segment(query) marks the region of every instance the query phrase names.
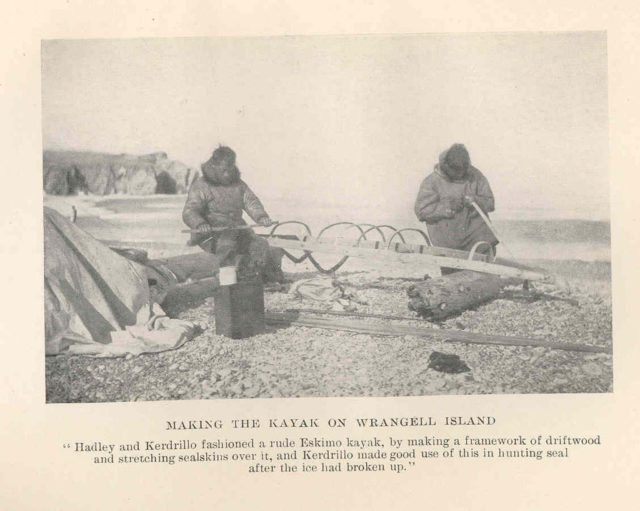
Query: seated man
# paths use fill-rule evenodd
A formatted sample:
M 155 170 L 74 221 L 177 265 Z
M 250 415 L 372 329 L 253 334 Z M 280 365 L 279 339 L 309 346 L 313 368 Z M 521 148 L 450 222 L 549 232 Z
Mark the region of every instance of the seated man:
M 257 236 L 250 228 L 216 231 L 212 228 L 246 226 L 242 217 L 243 209 L 257 223 L 266 227 L 273 223 L 260 201 L 244 181 L 240 179 L 240 172 L 235 164 L 236 158 L 235 152 L 229 147 L 219 146 L 213 153 L 210 159 L 201 165 L 202 175 L 195 180 L 190 187 L 182 216 L 185 223 L 193 230 L 191 242 L 199 245 L 203 250 L 216 254 L 219 258 L 221 266 L 236 266 L 240 280 L 251 274 L 260 274 L 264 280 L 281 282 L 283 277 L 279 261 L 272 253 L 266 240 Z
M 415 203 L 415 213 L 419 220 L 426 222 L 429 235 L 434 246 L 470 251 L 478 241 L 488 242 L 477 246 L 477 253 L 487 253 L 494 252 L 498 241 L 473 206 L 474 202 L 485 213 L 493 212 L 494 208 L 494 198 L 489 183 L 483 174 L 470 164 L 470 157 L 464 145 L 455 144 L 440 155 L 439 163 L 435 165 L 434 171 L 423 180 Z

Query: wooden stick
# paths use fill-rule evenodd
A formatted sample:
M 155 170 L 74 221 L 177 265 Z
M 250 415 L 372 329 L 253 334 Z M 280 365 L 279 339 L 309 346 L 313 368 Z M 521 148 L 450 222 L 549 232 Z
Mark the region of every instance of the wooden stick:
M 201 234 L 205 235 L 214 232 L 221 232 L 230 230 L 243 229 L 249 229 L 255 227 L 259 227 L 259 225 L 241 225 L 237 226 L 213 227 L 209 231 L 205 233 L 201 233 L 196 229 L 189 229 L 181 230 L 181 233 L 188 233 Z
M 318 309 L 306 308 L 289 308 L 284 311 L 290 313 L 301 313 L 322 314 L 347 317 L 372 318 L 393 320 L 416 321 L 424 321 L 417 317 L 411 317 L 390 315 L 382 314 L 366 313 L 354 311 L 351 312 L 347 311 L 339 311 Z
M 438 255 L 442 249 L 431 247 L 425 247 L 422 252 L 397 252 L 393 243 L 391 247 L 381 246 L 377 248 L 363 248 L 363 246 L 351 246 L 308 238 L 301 240 L 292 240 L 267 237 L 270 245 L 287 249 L 314 252 L 340 254 L 338 255 L 369 259 L 379 259 L 395 263 L 420 264 L 431 264 L 441 267 L 464 269 L 480 272 L 534 281 L 539 280 L 546 280 L 548 276 L 538 271 L 499 264 L 491 263 L 480 260 L 471 260 L 454 257 L 447 255 Z
M 537 338 L 513 336 L 489 335 L 466 331 L 437 329 L 425 327 L 417 327 L 409 325 L 375 325 L 367 324 L 361 321 L 349 319 L 339 320 L 320 318 L 315 318 L 294 313 L 282 313 L 268 312 L 265 319 L 268 324 L 289 326 L 293 325 L 334 330 L 348 331 L 373 335 L 400 336 L 410 335 L 422 337 L 429 337 L 444 338 L 444 342 L 458 342 L 475 344 L 545 347 L 551 349 L 597 353 L 612 353 L 611 347 L 552 342 Z
M 272 221 L 272 223 L 267 226 L 261 224 L 239 225 L 233 226 L 213 227 L 212 225 L 210 232 L 219 232 L 228 230 L 241 229 L 248 229 L 264 227 L 272 227 L 279 223 L 278 221 Z M 183 233 L 194 233 L 196 234 L 200 232 L 196 229 L 186 229 L 180 231 Z

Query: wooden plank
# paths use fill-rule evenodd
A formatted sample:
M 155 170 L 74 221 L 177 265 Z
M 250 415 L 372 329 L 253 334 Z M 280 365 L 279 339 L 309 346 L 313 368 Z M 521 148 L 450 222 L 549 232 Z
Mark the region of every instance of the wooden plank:
M 295 313 L 282 313 L 270 312 L 266 314 L 266 324 L 277 325 L 291 325 L 334 330 L 347 331 L 372 335 L 397 336 L 409 335 L 444 339 L 445 342 L 458 342 L 475 344 L 543 347 L 551 349 L 597 353 L 612 353 L 611 348 L 582 344 L 550 342 L 543 339 L 515 336 L 489 335 L 466 331 L 438 329 L 421 326 L 390 324 L 369 324 L 359 320 L 349 319 L 335 319 L 311 317 Z
M 267 237 L 271 246 L 294 250 L 335 254 L 359 258 L 370 259 L 377 258 L 385 260 L 391 263 L 418 264 L 430 264 L 448 268 L 463 269 L 532 281 L 545 280 L 549 277 L 543 273 L 538 271 L 491 263 L 475 259 L 471 260 L 454 257 L 433 254 L 435 247 L 427 247 L 420 253 L 411 252 L 407 253 L 395 251 L 393 247 L 388 248 L 382 244 L 379 248 L 364 248 L 360 246 L 349 246 L 345 244 L 320 241 L 309 238 L 298 240 L 283 239 L 272 237 Z
M 347 317 L 373 318 L 378 319 L 400 320 L 409 321 L 420 321 L 419 317 L 412 317 L 382 314 L 357 312 L 357 311 L 340 311 L 306 308 L 290 308 L 285 310 L 286 313 L 306 313 L 327 315 Z
M 272 240 L 284 240 L 301 242 L 314 241 L 331 246 L 336 246 L 355 247 L 378 250 L 387 250 L 399 253 L 417 253 L 429 255 L 448 257 L 454 257 L 467 260 L 470 252 L 442 247 L 437 247 L 420 244 L 413 244 L 401 242 L 392 242 L 389 247 L 386 242 L 371 240 L 365 240 L 357 241 L 347 238 L 331 238 L 317 239 L 306 235 L 301 237 L 296 235 L 284 234 L 269 235 L 265 234 L 258 235 L 265 238 L 271 243 Z M 488 262 L 489 259 L 487 255 L 479 253 L 475 253 L 473 259 L 475 260 Z
M 401 242 L 392 242 L 389 247 L 385 242 L 369 240 L 363 240 L 359 242 L 354 242 L 353 240 L 337 238 L 336 242 L 340 245 L 380 250 L 386 250 L 401 253 L 417 253 L 435 256 L 452 257 L 467 260 L 470 252 L 442 247 L 429 246 L 422 244 L 413 244 Z M 473 260 L 489 262 L 489 258 L 486 254 L 474 253 Z M 316 240 L 325 243 L 334 243 L 334 240 Z M 314 240 L 308 237 L 304 240 Z

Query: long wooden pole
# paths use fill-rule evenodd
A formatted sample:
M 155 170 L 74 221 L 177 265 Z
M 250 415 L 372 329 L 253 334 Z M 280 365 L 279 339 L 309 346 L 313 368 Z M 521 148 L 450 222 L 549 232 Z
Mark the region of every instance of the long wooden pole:
M 611 348 L 598 346 L 569 343 L 550 342 L 543 339 L 515 336 L 489 335 L 466 331 L 438 329 L 408 325 L 376 324 L 368 324 L 358 320 L 348 319 L 333 319 L 312 317 L 295 313 L 283 313 L 269 312 L 264 316 L 267 323 L 273 325 L 292 325 L 369 334 L 371 335 L 400 336 L 410 335 L 423 337 L 444 339 L 445 342 L 458 342 L 474 344 L 521 346 L 543 347 L 551 349 L 597 353 L 612 353 Z

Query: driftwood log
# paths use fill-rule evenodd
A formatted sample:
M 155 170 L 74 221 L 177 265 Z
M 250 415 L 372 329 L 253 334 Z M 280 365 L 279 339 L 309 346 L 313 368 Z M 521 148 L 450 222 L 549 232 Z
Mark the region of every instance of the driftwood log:
M 494 299 L 498 296 L 505 285 L 513 284 L 512 279 L 503 279 L 498 276 L 469 271 L 459 271 L 433 279 L 429 279 L 412 285 L 406 291 L 409 298 L 408 308 L 427 320 L 441 320 Z

